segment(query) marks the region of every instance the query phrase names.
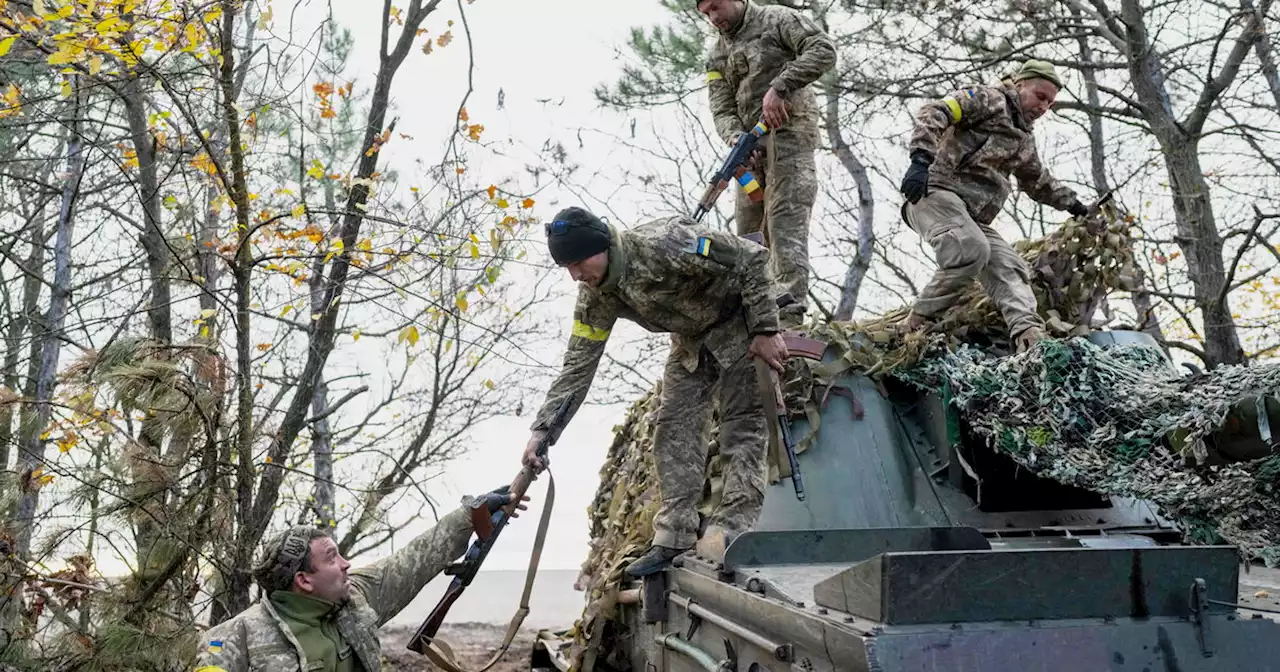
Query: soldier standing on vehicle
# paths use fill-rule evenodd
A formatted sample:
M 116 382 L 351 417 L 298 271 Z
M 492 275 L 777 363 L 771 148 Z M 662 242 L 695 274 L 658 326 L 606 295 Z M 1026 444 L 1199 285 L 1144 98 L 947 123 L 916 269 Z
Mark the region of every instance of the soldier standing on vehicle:
M 731 147 L 762 118 L 770 128 L 751 168 L 764 185 L 764 201 L 754 204 L 740 188 L 737 192 L 735 219 L 738 235 L 762 231 L 772 252 L 774 274 L 782 292 L 790 293 L 797 301 L 780 312 L 783 329 L 799 328 L 808 304 L 808 256 L 809 220 L 817 191 L 815 155 L 818 139 L 818 109 L 811 84 L 837 63 L 833 40 L 806 13 L 781 5 L 759 5 L 749 0 L 698 0 L 697 7 L 720 32 L 707 60 L 707 76 L 710 105 L 718 134 Z
M 203 636 L 195 672 L 248 672 L 256 669 L 277 672 L 375 672 L 382 669 L 377 629 L 406 607 L 428 582 L 464 553 L 472 530 L 470 508 L 484 505 L 491 514 L 512 502 L 507 485 L 465 503 L 396 553 L 367 567 L 351 570 L 326 529 L 296 525 L 264 544 L 262 558 L 252 574 L 267 598 L 208 630 Z
M 705 484 L 706 445 L 702 435 L 715 394 L 720 408 L 719 452 L 725 459 L 723 495 L 702 538 L 720 547 L 755 523 L 762 505 L 765 487 L 766 423 L 751 357 L 759 357 L 780 373 L 788 354 L 778 323 L 778 311 L 766 248 L 725 232 L 698 227 L 687 217 L 661 218 L 622 232 L 580 207 L 562 209 L 546 228 L 551 258 L 580 283 L 572 330 L 562 368 L 532 426 L 533 432 L 523 457 L 524 465 L 540 471 L 547 464 L 534 453 L 563 399 L 574 399 L 564 423 L 572 418 L 590 386 L 614 324 L 621 316 L 653 332 L 672 334 L 672 345 L 665 369 L 653 446 L 661 503 L 655 517 L 653 547 L 626 570 L 635 578 L 658 572 L 680 554 L 698 544 L 699 515 L 697 508 Z
M 1057 181 L 1040 161 L 1032 134 L 1033 123 L 1051 108 L 1062 84 L 1051 63 L 1028 59 L 1014 75 L 997 86 L 982 86 L 959 90 L 919 108 L 910 144 L 912 161 L 900 188 L 907 199 L 902 212 L 907 223 L 933 247 L 938 269 L 917 300 L 903 325 L 904 331 L 919 328 L 928 319 L 941 315 L 977 277 L 1001 313 L 1019 352 L 1045 337 L 1043 321 L 1037 311 L 1037 301 L 1029 283 L 1029 269 L 1019 254 L 990 226 L 1010 193 L 1009 174 L 1015 176 L 1019 188 L 1035 200 L 1081 218 L 1090 212 L 1073 190 Z

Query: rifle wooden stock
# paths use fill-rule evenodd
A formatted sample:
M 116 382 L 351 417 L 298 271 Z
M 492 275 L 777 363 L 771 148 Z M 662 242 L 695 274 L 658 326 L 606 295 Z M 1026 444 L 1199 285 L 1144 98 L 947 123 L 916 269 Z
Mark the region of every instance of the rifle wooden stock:
M 448 611 L 452 605 L 462 594 L 464 586 L 451 585 L 440 601 L 433 609 L 426 620 L 421 624 L 409 641 L 407 648 L 416 653 L 423 654 L 443 623 Z
M 454 576 L 444 595 L 414 634 L 407 645 L 408 649 L 420 654 L 426 654 L 438 666 L 448 669 L 460 669 L 447 649 L 433 648 L 433 641 L 450 608 L 474 578 L 504 528 L 515 514 L 537 473 L 525 465 L 508 488 L 510 504 L 491 513 L 485 503 L 477 503 L 470 512 L 472 527 L 476 534 L 463 559 L 447 568 L 445 572 Z M 488 669 L 507 651 L 528 611 L 528 602 L 547 529 L 554 500 L 554 479 L 550 479 L 546 499 L 530 561 L 522 600 L 499 650 L 483 669 Z M 561 402 L 536 450 L 538 457 L 545 457 L 548 449 L 567 423 L 569 412 L 575 401 L 571 395 Z
M 822 361 L 828 343 L 800 335 L 796 332 L 783 332 L 782 337 L 790 356 L 798 356 L 817 361 Z

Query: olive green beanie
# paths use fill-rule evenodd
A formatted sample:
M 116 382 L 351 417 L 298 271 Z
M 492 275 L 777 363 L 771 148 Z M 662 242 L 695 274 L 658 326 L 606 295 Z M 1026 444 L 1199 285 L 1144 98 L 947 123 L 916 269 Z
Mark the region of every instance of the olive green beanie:
M 1025 62 L 1013 77 L 1014 82 L 1038 78 L 1046 80 L 1052 83 L 1058 88 L 1062 88 L 1062 82 L 1051 63 L 1044 61 L 1031 59 Z

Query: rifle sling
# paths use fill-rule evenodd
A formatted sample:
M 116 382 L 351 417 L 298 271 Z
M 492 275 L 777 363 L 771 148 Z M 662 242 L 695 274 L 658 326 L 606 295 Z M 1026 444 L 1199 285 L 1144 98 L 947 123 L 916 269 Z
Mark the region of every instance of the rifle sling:
M 779 419 L 779 413 L 786 409 L 778 409 L 775 385 L 774 371 L 764 360 L 758 357 L 753 357 L 761 400 L 766 419 L 766 430 L 768 435 L 769 453 L 772 457 L 778 470 L 779 478 L 785 478 L 792 475 L 790 463 L 780 436 Z
M 451 647 L 443 642 L 437 643 L 438 637 L 428 644 L 425 654 L 431 662 L 445 672 L 486 672 L 506 654 L 530 611 L 529 602 L 546 535 L 555 498 L 555 484 L 549 466 L 546 470 L 548 478 L 548 486 L 545 505 L 543 509 L 530 558 L 523 592 L 519 606 L 512 618 L 503 641 L 495 654 L 481 667 L 475 670 L 468 670 L 454 659 Z

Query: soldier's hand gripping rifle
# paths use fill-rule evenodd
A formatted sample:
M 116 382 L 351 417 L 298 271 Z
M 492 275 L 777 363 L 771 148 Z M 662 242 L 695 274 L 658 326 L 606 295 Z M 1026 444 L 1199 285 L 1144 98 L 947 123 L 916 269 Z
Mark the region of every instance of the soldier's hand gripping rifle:
M 757 147 L 759 139 L 767 133 L 768 128 L 762 118 L 749 132 L 742 133 L 720 168 L 711 178 L 707 188 L 699 202 L 693 218 L 697 223 L 712 208 L 720 195 L 732 180 L 737 180 L 752 202 L 759 202 L 763 197 L 763 190 L 757 180 L 746 167 L 746 163 Z
M 432 649 L 433 641 L 449 610 L 474 578 L 497 539 L 522 501 L 525 493 L 537 474 L 530 466 L 524 466 L 509 487 L 510 503 L 491 514 L 482 498 L 471 503 L 471 521 L 476 537 L 461 560 L 448 566 L 443 572 L 454 577 L 440 600 L 410 639 L 407 648 L 417 653 L 426 654 L 437 665 L 447 670 L 460 669 L 446 646 Z M 510 624 L 506 637 L 499 650 L 482 670 L 491 667 L 508 649 L 529 610 L 528 602 L 554 500 L 554 478 L 550 480 L 534 548 L 531 554 L 522 601 Z M 574 401 L 574 395 L 570 395 L 560 404 L 536 450 L 536 455 L 546 463 L 547 450 L 555 441 L 563 428 Z
M 778 429 L 776 434 L 771 426 L 768 431 L 770 448 L 778 465 L 780 477 L 791 477 L 797 499 L 803 501 L 805 497 L 802 477 L 796 453 L 790 418 L 777 374 L 763 359 L 755 358 L 758 382 L 766 415 L 771 424 L 776 421 Z M 828 344 L 814 339 L 808 338 L 797 332 L 783 332 L 782 336 L 790 357 L 802 357 L 820 362 Z M 795 301 L 789 294 L 783 294 L 778 300 L 780 307 Z

